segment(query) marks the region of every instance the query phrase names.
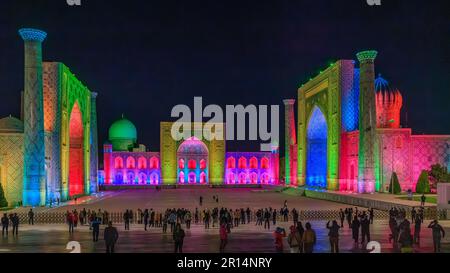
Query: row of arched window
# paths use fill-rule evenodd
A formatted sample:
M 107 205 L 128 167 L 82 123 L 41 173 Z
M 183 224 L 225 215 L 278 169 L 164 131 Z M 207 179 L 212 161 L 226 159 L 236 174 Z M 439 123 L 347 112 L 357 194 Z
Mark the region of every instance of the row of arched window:
M 237 174 L 230 172 L 226 175 L 226 183 L 229 184 L 259 184 L 257 183 L 264 184 L 269 184 L 270 182 L 270 177 L 268 173 L 262 173 L 258 178 L 258 174 L 255 172 L 248 173 L 244 172 Z
M 248 169 L 246 168 L 253 169 L 258 169 L 258 159 L 255 157 L 251 157 L 248 163 L 250 164 L 247 164 L 247 158 L 243 157 L 240 157 L 238 161 L 238 168 L 241 169 Z M 236 159 L 233 157 L 229 157 L 227 160 L 227 169 L 235 169 L 236 167 Z M 263 169 L 269 169 L 269 159 L 266 157 L 262 157 L 260 164 L 261 162 L 260 168 Z
M 207 176 L 205 172 L 201 172 L 198 178 L 195 172 L 190 172 L 189 174 L 185 175 L 186 174 L 182 171 L 180 171 L 178 177 L 178 183 L 181 184 L 191 184 L 199 182 L 201 184 L 207 183 Z
M 153 173 L 148 176 L 147 174 L 143 173 L 136 175 L 133 173 L 129 173 L 124 175 L 122 172 L 117 172 L 114 178 L 114 184 L 120 185 L 125 184 L 137 184 L 146 185 L 144 184 L 156 185 L 160 183 L 160 178 L 158 173 Z
M 194 159 L 190 159 L 187 164 L 188 169 L 197 169 L 197 161 Z M 207 167 L 207 162 L 205 159 L 201 159 L 199 163 L 199 166 L 201 170 L 205 170 Z M 179 170 L 180 169 L 185 169 L 185 161 L 184 159 L 180 159 L 178 163 Z
M 137 160 L 137 166 L 135 158 L 130 156 L 126 160 L 125 164 L 124 165 L 124 161 L 122 157 L 116 157 L 114 160 L 114 165 L 115 169 L 125 169 L 123 168 L 130 169 L 148 169 L 146 168 L 153 169 L 159 169 L 159 158 L 155 157 L 150 158 L 149 163 L 148 165 L 148 160 L 144 157 L 139 157 Z

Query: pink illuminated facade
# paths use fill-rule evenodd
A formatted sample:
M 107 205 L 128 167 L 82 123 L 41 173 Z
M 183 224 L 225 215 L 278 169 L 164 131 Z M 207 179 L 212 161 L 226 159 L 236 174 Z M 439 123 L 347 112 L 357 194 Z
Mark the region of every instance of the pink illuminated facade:
M 161 152 L 149 152 L 144 145 L 137 145 L 137 132 L 135 126 L 128 120 L 123 117 L 111 125 L 109 132 L 109 142 L 104 144 L 104 170 L 99 171 L 99 184 L 106 186 L 112 186 L 135 185 L 139 186 L 174 185 L 256 185 L 260 184 L 269 185 L 277 185 L 279 181 L 279 158 L 278 147 L 274 147 L 272 152 L 225 152 L 225 141 L 217 143 L 199 139 L 193 136 L 185 140 L 178 141 L 172 141 L 172 138 L 163 136 L 166 131 L 170 136 L 170 124 L 162 123 L 161 128 L 162 141 L 161 146 Z M 219 180 L 214 176 L 221 173 Z M 173 169 L 176 175 L 171 174 Z

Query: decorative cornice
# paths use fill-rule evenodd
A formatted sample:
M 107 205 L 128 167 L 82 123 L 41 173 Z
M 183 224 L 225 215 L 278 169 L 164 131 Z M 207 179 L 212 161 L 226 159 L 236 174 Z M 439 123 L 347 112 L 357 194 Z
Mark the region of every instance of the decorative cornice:
M 47 36 L 47 33 L 41 30 L 30 28 L 23 28 L 19 30 L 19 33 L 21 37 L 24 41 L 34 41 L 43 42 Z
M 377 57 L 378 52 L 374 50 L 366 50 L 368 51 L 363 51 L 356 54 L 359 61 L 361 64 L 361 62 L 372 61 Z

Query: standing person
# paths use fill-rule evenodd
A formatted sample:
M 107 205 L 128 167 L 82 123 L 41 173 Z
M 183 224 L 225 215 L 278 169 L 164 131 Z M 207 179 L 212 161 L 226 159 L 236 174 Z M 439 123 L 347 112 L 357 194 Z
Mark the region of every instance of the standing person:
M 125 230 L 129 230 L 130 228 L 130 211 L 127 209 L 123 215 L 124 224 L 125 226 Z
M 415 223 L 417 213 L 415 209 L 415 207 L 413 207 L 411 211 L 411 222 L 414 223 Z
M 6 212 L 2 218 L 1 217 L 2 231 L 2 236 L 5 236 L 5 233 L 7 237 L 8 234 L 9 220 L 7 215 Z
M 289 234 L 287 239 L 290 249 L 290 253 L 297 253 L 301 252 L 299 250 L 301 244 L 302 238 L 298 230 L 295 226 L 292 225 L 290 228 L 290 234 Z
M 188 229 L 190 229 L 191 223 L 192 218 L 191 215 L 190 211 L 187 211 L 185 215 L 185 221 L 187 230 Z
M 367 217 L 368 216 L 364 216 L 360 223 L 361 225 L 361 243 L 363 246 L 365 242 L 366 243 L 370 242 L 370 222 Z M 367 240 L 367 241 L 364 240 L 368 239 Z
M 144 213 L 143 214 L 143 220 L 144 226 L 144 230 L 147 231 L 147 228 L 149 220 L 149 213 L 148 209 L 145 209 Z
M 420 237 L 421 225 L 422 223 L 419 216 L 416 216 L 414 223 L 414 243 L 416 244 L 420 244 Z
M 34 225 L 34 214 L 33 209 L 29 209 L 31 210 L 28 212 L 28 219 L 29 225 Z
M 162 221 L 162 225 L 163 233 L 166 233 L 167 231 L 168 221 L 168 217 L 167 213 L 165 213 L 163 218 Z
M 426 199 L 426 197 L 424 193 L 423 193 L 421 197 L 421 205 L 419 206 L 424 207 Z
M 284 237 L 286 237 L 286 233 L 284 229 L 280 227 L 277 227 L 274 233 L 275 243 L 276 252 L 278 253 L 282 253 L 284 249 L 283 240 Z
M 354 218 L 351 224 L 352 233 L 352 237 L 354 241 L 356 247 L 357 245 L 358 247 L 359 233 L 360 225 L 361 225 L 359 220 L 357 216 L 354 216 Z
M 333 220 L 331 227 L 330 225 L 330 221 L 327 222 L 326 227 L 328 230 L 329 228 L 329 233 L 328 233 L 330 244 L 331 249 L 331 253 L 339 253 L 339 229 L 342 228 L 338 225 L 337 221 Z
M 195 209 L 194 218 L 194 223 L 197 224 L 198 224 L 199 220 L 199 213 L 198 208 Z
M 112 222 L 110 221 L 109 221 L 107 226 L 104 231 L 104 238 L 106 246 L 106 253 L 114 253 L 115 245 L 119 237 L 119 236 L 118 232 L 116 228 L 112 226 Z
M 14 215 L 12 215 L 11 220 L 13 227 L 13 236 L 18 236 L 19 223 L 20 221 L 18 216 L 17 213 L 14 213 Z
M 373 224 L 374 216 L 374 210 L 375 209 L 371 208 L 369 210 L 369 216 L 370 224 Z
M 316 243 L 316 234 L 311 225 L 308 221 L 305 225 L 306 230 L 304 231 L 303 235 L 302 240 L 304 247 L 304 252 L 307 253 L 313 253 L 314 246 Z
M 267 208 L 266 208 L 264 212 L 264 226 L 265 230 L 267 226 L 267 229 L 270 229 L 270 214 Z
M 182 251 L 185 234 L 184 230 L 182 228 L 180 223 L 177 223 L 175 229 L 173 233 L 173 238 L 175 245 L 175 253 L 183 253 L 183 251 Z
M 76 228 L 78 224 L 78 213 L 76 209 L 73 211 L 74 225 L 75 229 Z
M 399 237 L 398 241 L 400 245 L 400 249 L 402 253 L 411 253 L 413 252 L 412 243 L 413 245 L 412 235 L 411 237 L 410 223 L 405 217 L 403 221 L 400 225 L 399 228 Z
M 340 227 L 343 228 L 345 219 L 345 214 L 343 210 L 341 208 L 339 212 L 340 222 L 341 223 Z
M 352 228 L 352 213 L 351 209 L 346 209 L 347 213 L 346 215 L 347 219 L 347 221 L 349 228 Z
M 275 226 L 277 222 L 277 211 L 275 208 L 272 213 L 272 220 L 273 226 Z
M 92 227 L 93 242 L 97 242 L 98 240 L 100 228 L 100 224 L 101 224 L 100 220 L 98 217 L 91 223 Z
M 300 240 L 299 247 L 299 253 L 303 253 L 304 251 L 303 240 L 303 236 L 304 232 L 305 231 L 301 222 L 299 221 L 296 226 L 297 231 L 298 230 L 300 237 L 302 240 Z
M 441 225 L 438 222 L 438 220 L 434 220 L 429 224 L 428 228 L 431 228 L 432 230 L 433 242 L 434 248 L 434 252 L 437 253 L 441 252 L 441 240 L 444 236 L 445 238 L 445 232 Z
M 226 245 L 227 245 L 228 239 L 228 234 L 227 227 L 226 223 L 221 223 L 220 226 L 220 231 L 219 229 L 220 237 L 220 253 L 224 253 Z
M 200 196 L 199 201 L 200 206 L 202 206 L 203 202 L 203 198 L 204 197 Z
M 69 227 L 69 234 L 72 234 L 74 231 L 74 221 L 72 212 L 67 211 L 66 216 L 66 220 Z

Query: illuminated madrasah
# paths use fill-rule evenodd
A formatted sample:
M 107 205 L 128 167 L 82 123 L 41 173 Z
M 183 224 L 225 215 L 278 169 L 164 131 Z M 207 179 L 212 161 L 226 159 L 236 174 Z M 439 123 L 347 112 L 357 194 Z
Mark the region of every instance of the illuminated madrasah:
M 96 93 L 91 92 L 62 62 L 42 62 L 42 45 L 47 35 L 44 31 L 33 29 L 20 29 L 19 33 L 25 44 L 24 89 L 22 96 L 22 113 L 20 119 L 10 116 L 0 120 L 0 181 L 5 193 L 8 204 L 12 206 L 19 204 L 36 206 L 45 205 L 57 200 L 64 201 L 77 196 L 87 195 L 97 191 L 97 144 Z

